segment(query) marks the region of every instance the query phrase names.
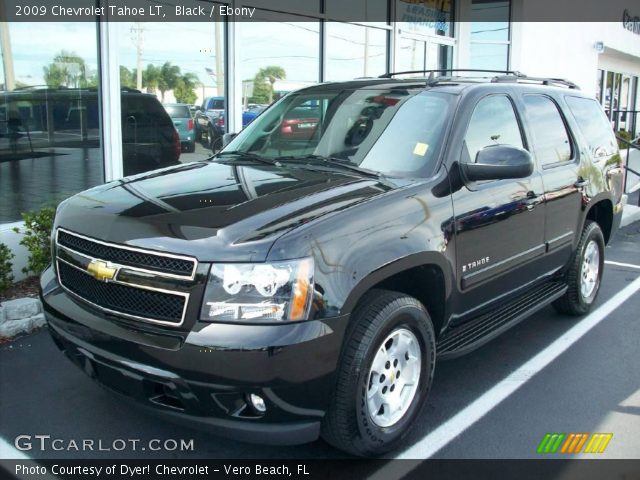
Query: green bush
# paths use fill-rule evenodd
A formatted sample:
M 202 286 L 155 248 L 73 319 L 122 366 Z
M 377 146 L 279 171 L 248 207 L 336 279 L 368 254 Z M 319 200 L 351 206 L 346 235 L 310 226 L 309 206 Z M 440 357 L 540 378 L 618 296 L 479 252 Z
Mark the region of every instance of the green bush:
M 33 274 L 38 275 L 48 266 L 51 261 L 51 251 L 50 240 L 55 212 L 55 208 L 51 207 L 45 207 L 38 211 L 28 212 L 21 214 L 25 224 L 23 232 L 18 228 L 13 229 L 18 233 L 22 233 L 25 235 L 19 243 L 28 249 L 29 253 L 28 264 L 22 271 L 26 274 Z
M 623 129 L 620 129 L 617 133 L 616 131 L 616 136 L 619 137 L 617 140 L 618 141 L 618 145 L 620 149 L 626 149 L 628 145 L 624 142 L 620 141 L 620 138 L 628 142 L 632 141 L 632 137 L 631 133 Z
M 12 272 L 12 259 L 14 255 L 9 248 L 4 244 L 0 242 L 0 293 L 7 289 L 12 283 L 14 279 Z

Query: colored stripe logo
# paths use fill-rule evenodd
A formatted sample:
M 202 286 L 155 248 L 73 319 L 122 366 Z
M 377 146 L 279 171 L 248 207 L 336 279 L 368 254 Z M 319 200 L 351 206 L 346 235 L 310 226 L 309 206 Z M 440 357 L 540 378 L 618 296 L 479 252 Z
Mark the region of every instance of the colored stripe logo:
M 580 453 L 591 454 L 600 454 L 604 452 L 613 436 L 613 433 L 568 433 L 546 433 L 537 449 L 537 454 L 553 454 L 557 453 L 566 454 L 576 454 Z

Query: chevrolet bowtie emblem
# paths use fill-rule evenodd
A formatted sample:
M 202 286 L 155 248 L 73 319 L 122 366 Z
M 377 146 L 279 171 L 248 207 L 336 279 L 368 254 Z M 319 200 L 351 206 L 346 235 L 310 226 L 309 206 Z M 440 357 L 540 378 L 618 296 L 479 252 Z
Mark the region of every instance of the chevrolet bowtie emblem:
M 87 272 L 95 278 L 100 281 L 105 281 L 113 280 L 118 269 L 106 262 L 97 260 L 92 260 L 87 267 Z

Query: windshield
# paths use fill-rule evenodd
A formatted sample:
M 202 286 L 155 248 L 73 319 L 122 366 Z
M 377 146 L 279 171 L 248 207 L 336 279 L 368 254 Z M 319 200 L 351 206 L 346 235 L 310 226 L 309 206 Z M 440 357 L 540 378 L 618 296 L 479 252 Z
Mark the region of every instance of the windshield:
M 242 131 L 224 150 L 241 152 L 284 161 L 300 158 L 329 158 L 348 162 L 359 167 L 392 176 L 422 176 L 431 172 L 439 152 L 453 101 L 453 95 L 431 91 L 414 91 L 403 88 L 325 91 L 308 90 L 287 95 Z

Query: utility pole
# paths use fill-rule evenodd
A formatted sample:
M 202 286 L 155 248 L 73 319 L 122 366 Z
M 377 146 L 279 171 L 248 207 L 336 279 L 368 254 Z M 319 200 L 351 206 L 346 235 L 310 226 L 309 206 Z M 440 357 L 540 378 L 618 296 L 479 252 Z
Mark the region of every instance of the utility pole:
M 11 91 L 15 89 L 15 77 L 13 59 L 10 39 L 9 30 L 9 25 L 6 21 L 5 3 L 0 1 L 0 49 L 1 49 L 5 83 L 4 88 L 7 91 Z
M 142 63 L 143 41 L 143 33 L 145 29 L 141 26 L 139 22 L 136 22 L 134 26 L 131 27 L 132 41 L 136 49 L 137 62 L 136 71 L 136 87 L 138 90 L 142 90 Z
M 222 48 L 221 44 L 222 40 L 222 32 L 220 19 L 219 17 L 214 20 L 214 37 L 215 61 L 216 83 L 216 95 L 224 95 L 224 77 L 222 57 Z

